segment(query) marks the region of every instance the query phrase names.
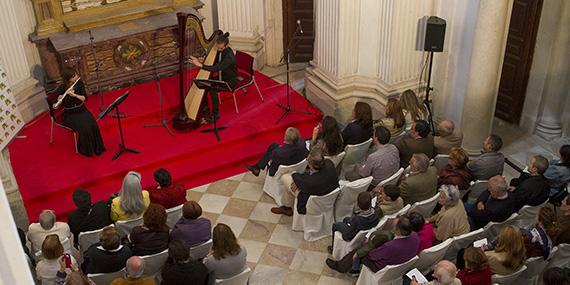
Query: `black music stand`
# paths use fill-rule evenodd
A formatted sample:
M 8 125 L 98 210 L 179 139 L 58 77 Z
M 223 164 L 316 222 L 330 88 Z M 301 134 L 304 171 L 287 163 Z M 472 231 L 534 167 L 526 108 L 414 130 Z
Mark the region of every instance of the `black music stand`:
M 232 91 L 230 87 L 227 82 L 218 80 L 204 79 L 194 79 L 193 81 L 199 89 L 207 89 L 205 90 L 215 89 L 218 91 L 223 91 L 230 92 Z M 227 126 L 223 126 L 217 127 L 217 119 L 215 115 L 216 114 L 212 114 L 214 127 L 210 129 L 201 130 L 200 132 L 214 132 L 218 141 L 221 141 L 218 131 L 228 128 Z
M 114 109 L 115 111 L 116 117 L 118 121 L 118 125 L 120 133 L 121 143 L 120 143 L 118 152 L 113 156 L 112 160 L 117 159 L 122 153 L 127 152 L 138 154 L 140 153 L 139 151 L 127 148 L 125 145 L 124 139 L 121 122 L 121 118 L 119 110 L 119 106 L 122 102 L 126 100 L 131 91 L 127 91 L 125 94 L 119 97 L 112 103 L 102 112 L 100 114 L 98 118 L 99 120 L 103 118 L 108 114 Z

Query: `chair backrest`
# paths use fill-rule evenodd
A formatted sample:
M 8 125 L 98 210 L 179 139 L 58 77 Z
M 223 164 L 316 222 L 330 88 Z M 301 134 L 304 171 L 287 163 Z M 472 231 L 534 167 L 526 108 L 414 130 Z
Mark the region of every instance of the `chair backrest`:
M 323 158 L 327 159 L 330 159 L 333 163 L 336 168 L 343 160 L 346 155 L 346 152 L 344 151 L 336 155 L 331 157 L 332 156 L 326 156 Z
M 500 231 L 504 226 L 517 223 L 516 222 L 516 218 L 517 220 L 518 215 L 517 213 L 513 213 L 508 219 L 502 222 L 490 222 L 483 228 L 484 232 L 484 238 L 485 236 L 488 240 L 492 240 L 495 238 L 499 235 Z
M 430 217 L 432 213 L 438 202 L 439 194 L 438 192 L 437 194 L 430 198 L 425 200 L 414 203 L 411 207 L 409 211 L 410 213 L 412 212 L 416 212 L 420 213 L 423 217 Z
M 527 268 L 518 278 L 516 284 L 537 284 L 533 281 L 539 279 L 541 275 L 548 263 L 542 256 L 537 257 L 532 257 L 527 260 L 525 264 Z
M 372 139 L 368 139 L 368 140 L 362 143 L 354 145 L 347 145 L 345 149 L 346 155 L 344 159 L 343 165 L 353 165 L 357 163 L 359 163 L 365 160 L 369 149 L 372 142 Z
M 81 254 L 85 252 L 90 246 L 100 241 L 100 235 L 103 230 L 104 229 L 100 229 L 96 230 L 84 232 L 81 232 L 78 237 L 78 239 L 79 249 Z
M 401 210 L 394 214 L 386 216 L 386 220 L 384 224 L 382 229 L 387 230 L 391 230 L 393 227 L 394 220 L 403 215 L 407 214 L 411 207 L 411 205 L 407 204 L 409 205 L 404 206 Z
M 448 163 L 449 157 L 449 155 L 441 154 L 439 154 L 435 156 L 433 166 L 440 170 L 444 168 L 445 168 Z
M 236 56 L 236 65 L 239 70 L 243 70 L 251 75 L 253 75 L 254 71 L 253 67 L 254 59 L 252 56 L 247 53 L 240 51 L 236 51 L 235 58 Z
M 212 239 L 209 240 L 199 245 L 190 248 L 190 258 L 193 260 L 198 260 L 202 259 L 207 256 L 210 251 L 212 247 L 213 243 Z
M 311 195 L 308 200 L 306 207 L 307 211 L 307 215 L 318 215 L 326 213 L 334 210 L 334 204 L 340 192 L 340 188 L 336 188 L 336 189 L 325 195 L 321 196 Z
M 131 231 L 134 227 L 143 225 L 143 219 L 144 218 L 140 217 L 135 219 L 123 221 L 116 221 L 115 226 L 120 235 L 124 237 L 125 236 L 129 235 Z
M 526 265 L 523 265 L 519 270 L 509 275 L 500 275 L 496 274 L 492 275 L 492 281 L 493 283 L 502 284 L 514 284 L 514 280 L 515 280 L 527 269 Z
M 388 178 L 382 181 L 378 184 L 379 186 L 390 185 L 396 185 L 400 177 L 404 171 L 404 168 L 400 168 L 398 171 Z
M 548 264 L 547 266 L 548 268 L 555 267 L 566 267 L 569 265 L 570 261 L 570 244 L 559 244 L 559 245 L 552 249 L 551 254 L 548 260 Z
M 283 174 L 295 172 L 300 172 L 300 173 L 304 172 L 308 164 L 308 163 L 307 159 L 303 159 L 302 161 L 296 164 L 292 165 L 280 165 L 274 176 L 274 177 L 278 182 L 279 180 Z
M 534 221 L 538 213 L 538 211 L 548 203 L 548 201 L 545 201 L 545 202 L 539 205 L 535 206 L 526 205 L 521 208 L 518 212 L 519 217 L 522 219 Z
M 106 285 L 110 284 L 113 280 L 117 279 L 122 278 L 125 276 L 125 269 L 123 269 L 118 271 L 110 273 L 108 273 L 88 274 L 87 277 L 92 280 L 95 284 L 100 285 Z
M 467 202 L 470 203 L 475 203 L 475 202 L 481 194 L 482 192 L 487 191 L 488 185 L 488 181 L 486 180 L 478 180 L 476 181 L 471 183 L 471 185 L 466 193 L 468 193 Z
M 356 205 L 358 195 L 362 192 L 365 192 L 368 188 L 374 177 L 370 176 L 350 182 L 342 187 L 335 203 L 335 221 L 341 221 L 345 217 L 351 215 Z
M 143 275 L 147 277 L 153 277 L 157 274 L 161 272 L 167 260 L 168 256 L 168 249 L 159 253 L 151 255 L 143 256 L 141 256 L 142 261 L 143 259 L 144 265 L 144 271 Z
M 452 243 L 445 254 L 445 258 L 444 259 L 452 261 L 456 260 L 458 252 L 462 249 L 470 247 L 475 240 L 483 239 L 484 229 L 477 229 L 477 230 L 458 236 L 452 238 Z
M 251 274 L 251 270 L 248 266 L 244 271 L 237 275 L 230 278 L 224 279 L 216 279 L 214 283 L 216 285 L 244 285 L 248 284 L 248 281 Z
M 426 249 L 420 252 L 418 256 L 418 260 L 414 266 L 420 271 L 425 274 L 432 270 L 432 266 L 443 259 L 450 246 L 452 245 L 453 239 L 448 239 L 439 244 Z
M 401 281 L 405 273 L 410 270 L 414 268 L 416 263 L 418 259 L 418 256 L 414 256 L 413 258 L 406 262 L 396 265 L 389 265 L 384 268 L 376 273 L 376 275 L 381 275 L 378 284 L 402 284 Z
M 177 222 L 179 221 L 182 216 L 182 212 L 183 204 L 178 206 L 177 206 L 166 210 L 167 216 L 167 221 L 166 223 L 169 228 L 172 229 Z

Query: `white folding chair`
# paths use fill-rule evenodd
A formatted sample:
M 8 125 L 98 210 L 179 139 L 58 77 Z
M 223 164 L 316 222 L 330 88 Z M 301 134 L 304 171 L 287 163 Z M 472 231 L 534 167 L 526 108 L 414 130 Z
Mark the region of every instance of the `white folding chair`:
M 343 160 L 346 154 L 346 152 L 344 151 L 336 155 L 331 157 L 332 156 L 325 156 L 324 158 L 332 161 L 335 167 L 336 168 Z
M 343 220 L 343 218 L 351 216 L 355 208 L 358 195 L 362 192 L 365 192 L 368 188 L 374 177 L 370 176 L 350 182 L 340 188 L 340 192 L 334 206 L 334 213 L 335 221 L 338 222 Z
M 386 220 L 382 228 L 382 229 L 387 230 L 391 230 L 393 229 L 394 221 L 395 220 L 401 216 L 407 214 L 409 211 L 411 207 L 411 205 L 407 204 L 409 205 L 404 206 L 401 210 L 396 213 L 391 215 L 385 216 Z
M 521 208 L 518 212 L 517 222 L 516 223 L 518 227 L 523 228 L 527 228 L 533 225 L 536 219 L 539 210 L 543 207 L 549 202 L 545 200 L 545 202 L 539 205 L 535 206 L 526 205 Z
M 351 241 L 346 241 L 342 238 L 342 234 L 340 232 L 336 231 L 333 237 L 334 241 L 333 246 L 333 250 L 332 255 L 334 259 L 338 260 L 342 259 L 345 255 L 354 250 L 360 247 L 363 243 L 365 239 L 367 234 L 373 230 L 368 230 L 364 231 L 359 231 L 355 237 Z
M 484 238 L 483 233 L 484 233 L 483 229 L 477 229 L 477 230 L 458 236 L 451 238 L 452 242 L 451 246 L 450 246 L 445 254 L 444 259 L 454 262 L 456 261 L 457 255 L 460 250 L 471 246 L 474 241 Z
M 558 246 L 554 247 L 551 251 L 551 252 L 550 256 L 548 260 L 548 264 L 545 268 L 559 267 L 563 268 L 568 266 L 569 264 L 570 266 L 570 244 L 559 244 Z
M 362 143 L 354 145 L 347 145 L 345 148 L 346 155 L 345 156 L 342 165 L 341 173 L 340 177 L 343 178 L 345 177 L 345 171 L 349 171 L 355 165 L 364 161 L 365 161 L 369 149 L 372 142 L 372 138 Z
M 439 154 L 435 156 L 433 166 L 437 168 L 438 171 L 446 167 L 448 163 L 449 157 L 449 155 L 441 154 Z
M 432 270 L 433 265 L 440 261 L 444 258 L 445 254 L 448 250 L 452 244 L 452 239 L 447 239 L 441 243 L 432 247 L 425 249 L 418 254 L 418 260 L 414 266 L 425 275 Z
M 398 171 L 388 178 L 382 181 L 377 185 L 379 186 L 392 185 L 396 185 L 404 171 L 404 168 L 400 168 Z
M 492 277 L 492 283 L 495 284 L 507 284 L 505 285 L 517 284 L 514 282 L 527 268 L 524 264 L 519 270 L 511 274 L 507 275 L 503 275 L 493 274 Z
M 92 280 L 95 284 L 100 285 L 106 285 L 110 284 L 113 280 L 117 279 L 122 278 L 125 276 L 125 269 L 123 269 L 118 271 L 110 273 L 108 273 L 88 274 L 87 277 Z
M 82 260 L 83 260 L 83 256 L 90 246 L 99 242 L 100 240 L 100 236 L 103 229 L 99 229 L 93 231 L 81 232 L 78 237 L 79 251 L 81 259 Z
M 548 263 L 542 256 L 535 257 L 529 258 L 526 262 L 526 269 L 516 280 L 515 284 L 537 284 L 541 276 L 541 275 Z
M 251 274 L 251 270 L 248 266 L 244 271 L 237 275 L 230 278 L 224 279 L 216 279 L 214 283 L 216 285 L 244 285 L 248 284 L 249 278 Z
M 502 222 L 490 222 L 486 225 L 485 225 L 483 229 L 484 231 L 483 236 L 489 240 L 494 240 L 499 235 L 500 231 L 504 226 L 508 225 L 515 224 L 517 216 L 519 215 L 517 213 L 513 213 L 508 219 Z
M 471 182 L 471 185 L 468 190 L 463 192 L 462 196 L 468 195 L 467 202 L 467 203 L 474 204 L 482 193 L 488 189 L 488 181 L 486 180 L 476 180 L 478 181 Z
M 370 285 L 374 284 L 383 285 L 401 285 L 404 274 L 415 267 L 415 264 L 418 259 L 418 256 L 414 256 L 413 258 L 406 262 L 401 264 L 395 265 L 389 265 L 375 273 L 371 271 L 368 267 L 362 265 L 362 269 L 356 284 L 357 285 Z
M 147 277 L 154 277 L 161 272 L 167 260 L 168 256 L 168 249 L 159 253 L 151 255 L 143 256 L 141 256 L 142 261 L 143 259 L 144 265 L 144 271 L 143 275 Z
M 210 251 L 212 247 L 213 243 L 212 239 L 209 240 L 199 245 L 190 248 L 190 256 L 191 260 L 198 260 L 202 259 L 207 256 Z
M 325 237 L 331 235 L 332 225 L 334 222 L 334 203 L 340 192 L 339 187 L 328 194 L 321 196 L 310 196 L 307 203 L 306 208 L 307 210 L 305 215 L 298 214 L 297 207 L 297 203 L 298 199 L 295 199 L 295 203 L 293 209 L 293 218 L 292 229 L 295 231 L 304 231 L 304 239 L 308 241 L 314 241 Z
M 430 217 L 438 202 L 439 197 L 439 193 L 437 193 L 437 194 L 430 198 L 426 200 L 420 201 L 413 204 L 412 205 L 409 211 L 410 213 L 414 212 L 418 212 L 419 213 L 425 218 Z
M 177 206 L 166 210 L 167 216 L 167 223 L 166 221 L 167 226 L 171 229 L 173 229 L 174 225 L 179 221 L 182 216 L 182 212 L 183 204 L 178 206 Z
M 142 216 L 140 217 L 135 219 L 123 221 L 117 221 L 115 224 L 117 231 L 122 237 L 128 236 L 134 227 L 141 226 L 143 225 L 143 220 Z
M 282 206 L 282 199 L 283 191 L 285 191 L 285 185 L 283 185 L 281 178 L 284 174 L 295 172 L 304 172 L 308 163 L 306 158 L 300 162 L 296 164 L 287 166 L 280 165 L 277 171 L 274 176 L 266 175 L 265 182 L 264 181 L 263 191 L 273 198 L 278 206 Z

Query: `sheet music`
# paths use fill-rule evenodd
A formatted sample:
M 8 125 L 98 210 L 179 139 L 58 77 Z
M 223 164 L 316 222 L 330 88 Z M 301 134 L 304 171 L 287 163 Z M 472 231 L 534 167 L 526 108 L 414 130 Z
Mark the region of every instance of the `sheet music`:
M 416 268 L 413 269 L 407 273 L 406 274 L 407 277 L 411 279 L 413 279 L 414 276 L 416 280 L 419 284 L 429 283 L 426 277 Z
M 474 241 L 473 246 L 473 247 L 477 247 L 480 248 L 488 244 L 487 238 L 485 238 L 478 240 Z

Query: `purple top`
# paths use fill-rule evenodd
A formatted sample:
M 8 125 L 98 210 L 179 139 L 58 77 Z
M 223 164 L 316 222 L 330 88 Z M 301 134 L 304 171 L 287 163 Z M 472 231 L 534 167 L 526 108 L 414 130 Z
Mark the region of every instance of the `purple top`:
M 204 218 L 198 218 L 193 220 L 185 219 L 183 216 L 174 226 L 170 234 L 171 240 L 179 239 L 185 242 L 189 248 L 191 247 L 199 245 L 211 239 L 211 223 L 208 219 Z
M 368 258 L 375 263 L 379 270 L 388 265 L 397 265 L 408 261 L 414 257 L 418 252 L 420 241 L 416 232 L 412 232 L 408 237 L 396 237 L 392 240 L 373 250 L 368 254 Z
M 431 248 L 433 244 L 436 239 L 436 238 L 433 227 L 431 223 L 426 223 L 421 230 L 417 232 L 419 239 L 419 248 L 418 253 L 427 248 Z

